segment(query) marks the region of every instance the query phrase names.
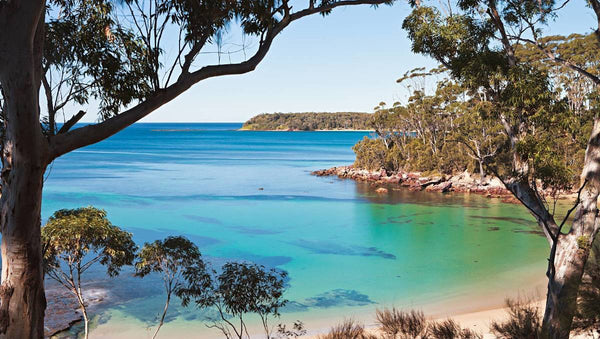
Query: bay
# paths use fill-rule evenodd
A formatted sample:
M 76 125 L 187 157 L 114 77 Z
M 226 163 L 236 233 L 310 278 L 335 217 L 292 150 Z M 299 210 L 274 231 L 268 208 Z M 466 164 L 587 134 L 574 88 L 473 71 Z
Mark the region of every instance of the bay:
M 288 271 L 289 279 L 285 297 L 290 300 L 281 321 L 304 320 L 312 331 L 318 331 L 346 317 L 352 316 L 369 322 L 375 308 L 389 306 L 421 308 L 437 316 L 497 307 L 506 296 L 527 293 L 543 282 L 548 243 L 535 232 L 535 223 L 523 207 L 476 195 L 394 191 L 386 195 L 376 194 L 370 185 L 329 177 L 314 177 L 310 171 L 353 163 L 351 146 L 369 132 L 271 132 L 237 131 L 241 124 L 178 123 L 174 124 L 138 123 L 108 139 L 57 159 L 48 169 L 43 196 L 42 218 L 46 219 L 57 209 L 92 205 L 106 210 L 111 221 L 133 233 L 138 244 L 173 235 L 185 235 L 199 246 L 204 256 L 217 265 L 229 260 L 245 260 Z M 98 337 L 147 337 L 163 301 L 158 282 L 147 283 L 131 277 L 126 270 L 118 287 L 104 280 L 108 289 L 119 290 L 120 301 L 102 308 L 92 333 Z M 199 310 L 174 306 L 168 324 L 160 331 L 164 337 L 193 333 L 206 337 L 219 337 L 218 333 L 205 328 Z

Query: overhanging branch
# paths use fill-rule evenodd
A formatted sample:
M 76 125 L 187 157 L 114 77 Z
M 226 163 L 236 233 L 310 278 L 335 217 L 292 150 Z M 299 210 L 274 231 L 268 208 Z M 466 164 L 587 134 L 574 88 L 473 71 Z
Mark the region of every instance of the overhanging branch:
M 183 73 L 175 83 L 163 89 L 157 90 L 142 102 L 116 116 L 97 124 L 84 126 L 68 132 L 59 134 L 50 138 L 51 159 L 53 159 L 71 151 L 103 140 L 118 132 L 143 118 L 163 105 L 171 101 L 197 83 L 209 78 L 226 75 L 237 75 L 252 72 L 264 58 L 269 50 L 275 37 L 292 22 L 312 14 L 325 13 L 337 7 L 357 5 L 376 5 L 392 3 L 390 0 L 342 0 L 317 7 L 310 7 L 294 13 L 287 14 L 274 26 L 267 31 L 256 53 L 249 59 L 240 63 L 221 65 L 209 65 L 191 73 Z

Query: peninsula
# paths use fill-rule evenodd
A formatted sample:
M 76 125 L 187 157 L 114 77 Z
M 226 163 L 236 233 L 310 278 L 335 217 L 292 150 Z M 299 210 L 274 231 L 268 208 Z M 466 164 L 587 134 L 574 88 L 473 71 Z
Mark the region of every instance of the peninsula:
M 345 130 L 372 130 L 369 121 L 372 116 L 370 113 L 348 112 L 338 112 L 334 113 L 320 112 L 318 113 L 310 112 L 304 113 L 265 113 L 257 115 L 244 123 L 241 130 L 265 131 L 317 131 L 334 130 L 338 131 Z

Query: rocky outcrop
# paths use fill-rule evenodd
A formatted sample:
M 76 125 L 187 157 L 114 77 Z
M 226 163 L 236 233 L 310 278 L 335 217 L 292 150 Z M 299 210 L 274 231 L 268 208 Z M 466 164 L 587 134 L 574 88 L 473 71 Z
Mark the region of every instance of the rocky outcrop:
M 77 300 L 71 292 L 62 286 L 54 284 L 46 289 L 46 296 L 47 304 L 44 322 L 44 335 L 47 339 L 61 332 L 68 330 L 74 325 L 83 319 Z M 93 314 L 97 307 L 106 300 L 108 291 L 102 288 L 95 287 L 84 290 L 84 296 L 89 314 Z
M 384 170 L 376 171 L 372 171 L 355 168 L 352 166 L 341 166 L 312 172 L 313 175 L 320 176 L 337 176 L 340 178 L 372 183 L 377 188 L 376 192 L 380 194 L 388 193 L 385 186 L 390 187 L 398 186 L 414 191 L 442 192 L 443 193 L 449 192 L 472 193 L 481 194 L 490 197 L 496 197 L 508 202 L 514 202 L 512 195 L 497 178 L 487 178 L 482 180 L 478 177 L 473 176 L 466 172 L 451 176 L 435 175 L 425 175 L 420 172 L 400 172 L 388 173 Z

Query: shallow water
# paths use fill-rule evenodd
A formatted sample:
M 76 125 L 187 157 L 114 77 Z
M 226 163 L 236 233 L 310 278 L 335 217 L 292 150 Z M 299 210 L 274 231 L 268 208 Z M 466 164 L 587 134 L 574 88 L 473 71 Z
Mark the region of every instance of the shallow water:
M 395 191 L 383 196 L 375 194 L 367 185 L 330 177 L 311 177 L 310 171 L 353 162 L 352 145 L 369 133 L 359 132 L 265 132 L 235 131 L 241 124 L 137 124 L 107 140 L 57 159 L 48 171 L 44 192 L 43 219 L 55 210 L 90 205 L 106 209 L 112 222 L 132 232 L 138 244 L 174 234 L 186 235 L 199 246 L 203 254 L 216 264 L 229 260 L 249 260 L 288 271 L 290 279 L 285 297 L 291 301 L 284 314 L 284 319 L 308 319 L 308 324 L 338 320 L 346 315 L 369 312 L 379 306 L 422 307 L 447 300 L 467 312 L 469 296 L 497 295 L 470 308 L 490 307 L 505 295 L 528 289 L 528 284 L 543 278 L 547 248 L 546 240 L 535 233 L 535 224 L 524 208 L 475 195 Z M 111 324 L 116 328 L 126 328 L 128 335 L 149 336 L 144 326 L 151 325 L 163 302 L 157 283 L 144 284 L 131 278 L 122 278 L 122 296 L 129 290 L 137 292 L 114 307 L 104 308 L 96 334 L 106 334 Z M 195 310 L 175 307 L 165 332 L 175 334 L 190 328 L 206 333 Z

